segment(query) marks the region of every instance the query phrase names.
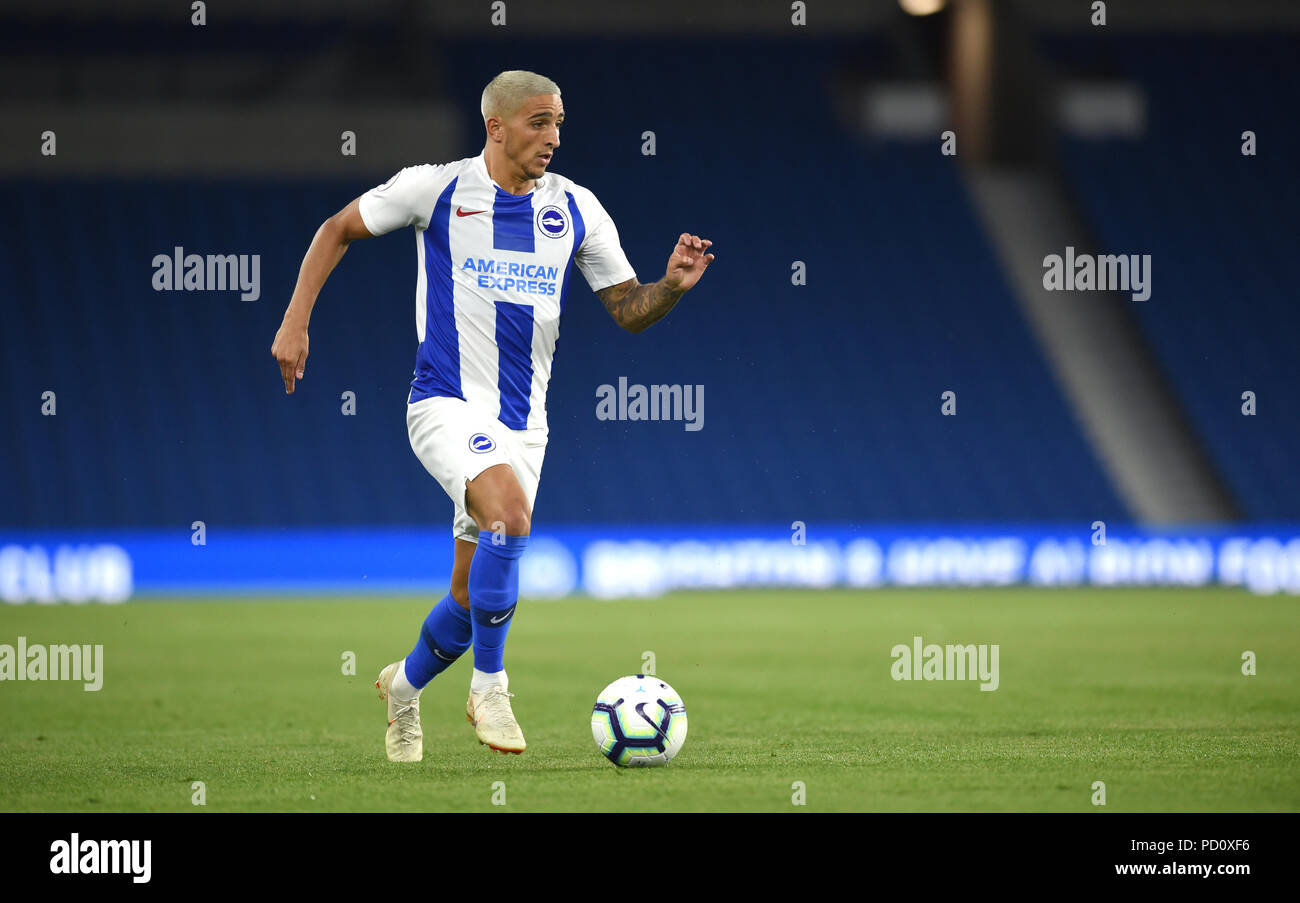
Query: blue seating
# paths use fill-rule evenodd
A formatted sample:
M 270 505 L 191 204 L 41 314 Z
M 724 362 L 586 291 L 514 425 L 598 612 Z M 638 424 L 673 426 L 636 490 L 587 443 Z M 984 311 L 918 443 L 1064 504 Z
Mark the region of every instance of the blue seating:
M 1152 298 L 1132 308 L 1193 425 L 1247 517 L 1262 522 L 1300 519 L 1300 416 L 1300 357 L 1296 352 L 1300 315 L 1295 298 L 1296 212 L 1300 199 L 1292 151 L 1300 137 L 1293 110 L 1283 101 L 1300 81 L 1300 66 L 1289 38 L 1250 35 L 1238 37 L 1111 38 L 1087 45 L 1090 64 L 1140 83 L 1147 96 L 1149 124 L 1143 141 L 1063 141 L 1063 160 L 1074 194 L 1106 252 L 1152 254 Z M 1242 131 L 1256 131 L 1259 153 L 1251 158 L 1240 153 Z M 1252 417 L 1242 415 L 1242 392 L 1255 392 L 1258 412 Z M 1062 56 L 1079 49 L 1074 41 L 1058 40 L 1052 50 Z
M 826 88 L 834 65 L 863 51 L 859 44 L 817 40 L 802 48 L 711 45 L 709 53 L 676 55 L 665 77 L 705 87 L 701 98 L 586 75 L 654 61 L 652 42 L 520 62 L 550 73 L 564 89 L 569 121 L 553 168 L 592 189 L 612 214 L 639 279 L 658 279 L 677 235 L 686 229 L 713 239 L 718 261 L 668 318 L 639 336 L 619 331 L 580 276 L 563 321 L 549 399 L 551 441 L 537 504 L 537 524 L 952 521 L 1089 522 L 1130 516 L 1096 462 L 1020 315 L 951 162 L 929 146 L 865 143 L 836 117 Z M 295 396 L 285 397 L 269 349 L 307 244 L 322 219 L 389 174 L 370 173 L 352 182 L 53 182 L 0 184 L 0 197 L 22 230 L 0 257 L 6 342 L 0 389 L 12 409 L 0 451 L 7 479 L 0 520 L 4 526 L 155 526 L 206 521 L 210 538 L 221 526 L 425 523 L 450 527 L 450 503 L 408 449 L 403 410 L 414 357 L 414 242 L 409 233 L 354 244 L 328 284 L 314 313 L 306 378 Z M 262 298 L 242 303 L 235 293 L 154 292 L 150 260 L 178 244 L 195 253 L 261 253 Z M 704 385 L 704 429 L 694 433 L 673 422 L 606 422 L 595 418 L 596 388 L 624 376 L 632 383 Z M 448 66 L 468 64 L 481 42 L 449 46 Z M 471 127 L 479 88 L 466 82 L 457 98 Z M 40 394 L 58 392 L 58 416 L 39 417 Z M 957 417 L 940 416 L 940 394 L 957 392 Z M 656 130 L 657 154 L 643 157 L 641 133 Z M 806 263 L 807 286 L 791 285 L 791 264 Z M 356 392 L 357 414 L 343 417 L 341 394 Z

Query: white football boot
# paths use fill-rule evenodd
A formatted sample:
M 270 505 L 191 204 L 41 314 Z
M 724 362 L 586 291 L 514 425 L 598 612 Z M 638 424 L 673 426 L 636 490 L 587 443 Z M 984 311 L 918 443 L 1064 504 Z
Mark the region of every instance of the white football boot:
M 472 687 L 467 703 L 467 720 L 474 725 L 479 742 L 498 752 L 520 754 L 526 749 L 526 743 L 520 727 L 516 720 L 509 699 L 515 695 L 508 692 L 506 686 L 492 685 L 480 694 L 473 693 Z
M 398 661 L 384 668 L 380 673 L 375 685 L 380 690 L 380 698 L 387 700 L 387 713 L 388 725 L 386 737 L 386 749 L 388 760 L 395 762 L 420 762 L 422 758 L 422 731 L 420 721 L 418 696 L 408 704 L 399 703 L 389 693 L 390 684 L 398 669 L 402 667 L 403 661 Z

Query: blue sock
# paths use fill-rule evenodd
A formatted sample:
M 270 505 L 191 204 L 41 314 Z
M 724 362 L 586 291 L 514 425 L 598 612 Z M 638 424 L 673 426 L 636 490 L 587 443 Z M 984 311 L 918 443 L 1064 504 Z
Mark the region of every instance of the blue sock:
M 422 689 L 438 674 L 444 670 L 470 647 L 472 635 L 470 615 L 449 593 L 431 611 L 425 620 L 414 648 L 404 661 L 407 680 L 417 689 Z
M 473 623 L 474 668 L 487 674 L 504 670 L 503 657 L 505 640 L 518 598 L 519 560 L 528 542 L 528 536 L 506 536 L 502 545 L 494 545 L 490 534 L 481 533 L 477 548 L 472 558 L 468 581 L 471 614 Z

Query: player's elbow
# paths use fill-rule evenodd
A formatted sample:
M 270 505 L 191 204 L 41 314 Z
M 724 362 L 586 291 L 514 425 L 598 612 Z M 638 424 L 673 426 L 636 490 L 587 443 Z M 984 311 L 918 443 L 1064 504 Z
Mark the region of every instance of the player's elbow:
M 329 217 L 320 227 L 320 233 L 324 239 L 334 244 L 345 246 L 353 239 L 350 237 L 342 212 Z
M 317 232 L 317 240 L 329 244 L 346 244 L 342 225 L 337 214 L 328 218 L 319 225 Z
M 372 236 L 360 215 L 358 202 L 354 201 L 346 207 L 326 220 L 321 227 L 321 234 L 329 240 L 343 247 L 355 240 Z

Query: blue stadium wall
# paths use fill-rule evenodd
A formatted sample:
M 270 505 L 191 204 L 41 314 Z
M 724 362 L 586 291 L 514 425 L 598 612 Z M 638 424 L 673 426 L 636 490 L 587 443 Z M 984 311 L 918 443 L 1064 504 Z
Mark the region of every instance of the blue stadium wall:
M 785 68 L 756 67 L 777 45 L 681 55 L 679 75 L 731 103 L 730 112 L 676 102 L 671 92 L 624 96 L 619 83 L 581 78 L 588 66 L 649 64 L 656 44 L 606 49 L 607 60 L 547 55 L 570 113 L 554 168 L 594 190 L 615 219 L 629 257 L 643 282 L 658 279 L 679 231 L 711 237 L 718 262 L 666 320 L 636 337 L 618 329 L 580 278 L 563 320 L 549 399 L 551 441 L 537 505 L 538 523 L 1126 519 L 1127 512 L 1102 473 L 1019 315 L 949 161 L 916 145 L 868 146 L 835 118 L 830 99 L 833 72 L 863 49 L 843 44 L 780 47 Z M 326 182 L 27 182 L 0 186 L 14 232 L 0 261 L 6 353 L 0 381 L 11 430 L 2 447 L 7 480 L 0 524 L 17 527 L 187 525 L 196 519 L 236 526 L 447 523 L 451 507 L 409 451 L 402 412 L 414 359 L 415 246 L 410 231 L 354 244 L 324 290 L 313 317 L 307 377 L 294 397 L 284 396 L 269 348 L 305 249 L 320 221 L 390 173 L 358 173 L 357 179 Z M 150 261 L 178 246 L 189 252 L 260 254 L 262 296 L 246 303 L 234 293 L 156 292 Z M 596 420 L 596 388 L 622 376 L 632 383 L 704 386 L 704 428 Z M 461 104 L 473 135 L 478 79 L 466 79 Z M 940 394 L 958 392 L 959 416 L 940 417 Z M 56 392 L 57 417 L 40 416 L 42 392 Z M 657 155 L 640 154 L 644 129 L 656 130 Z M 807 265 L 807 286 L 791 285 L 795 260 Z M 341 415 L 344 391 L 356 393 L 356 416 Z
M 833 108 L 840 79 L 892 68 L 885 45 L 818 40 L 801 47 L 747 43 L 676 55 L 667 76 L 705 86 L 714 102 L 681 104 L 680 95 L 587 75 L 658 64 L 659 44 L 626 43 L 570 54 L 553 45 L 513 64 L 550 73 L 563 87 L 568 118 L 554 169 L 593 189 L 610 212 L 641 280 L 658 279 L 676 236 L 685 229 L 712 238 L 718 261 L 665 321 L 636 337 L 618 329 L 580 278 L 564 315 L 549 398 L 551 437 L 536 508 L 529 592 L 625 592 L 720 584 L 709 568 L 740 585 L 1220 583 L 1300 590 L 1300 548 L 1283 522 L 1300 520 L 1292 457 L 1297 421 L 1281 404 L 1256 423 L 1267 453 L 1228 438 L 1205 393 L 1236 390 L 1219 363 L 1197 371 L 1209 348 L 1161 336 L 1162 323 L 1142 313 L 1156 350 L 1254 525 L 1235 532 L 1141 533 L 1098 553 L 1089 526 L 1132 519 L 1089 447 L 1018 311 L 952 164 L 927 145 L 864 142 Z M 355 178 L 324 181 L 32 181 L 0 183 L 8 237 L 0 261 L 5 428 L 0 440 L 0 599 L 119 598 L 131 592 L 439 589 L 449 570 L 451 504 L 409 451 L 403 413 L 415 350 L 413 233 L 355 243 L 331 278 L 314 311 L 306 380 L 288 398 L 268 351 L 308 243 L 320 221 L 392 173 L 363 170 Z M 152 290 L 152 259 L 179 246 L 192 253 L 260 254 L 261 296 Z M 596 419 L 596 387 L 618 382 L 704 386 L 703 430 L 687 431 L 680 422 L 612 422 Z M 1245 375 L 1271 391 L 1289 378 L 1295 314 L 1275 297 L 1289 271 L 1275 239 L 1250 285 L 1280 329 L 1254 329 L 1245 359 L 1273 364 Z M 1086 207 L 1104 240 L 1122 249 L 1199 208 L 1197 195 L 1173 192 L 1139 235 L 1115 194 L 1095 190 Z M 490 41 L 445 48 L 467 135 L 478 135 L 478 89 L 493 74 Z M 1206 309 L 1232 290 L 1232 272 L 1211 280 L 1157 276 L 1185 309 Z M 1104 162 L 1097 147 L 1069 145 L 1066 170 L 1084 192 Z M 1160 256 L 1204 254 L 1207 242 L 1175 236 Z M 1158 165 L 1138 158 L 1150 141 L 1123 151 L 1139 175 Z M 957 391 L 958 416 L 940 417 L 940 394 Z M 1274 235 L 1276 213 L 1241 228 Z M 641 155 L 643 130 L 656 131 L 657 155 Z M 807 524 L 809 546 L 791 544 L 792 523 Z M 804 261 L 808 284 L 792 285 L 792 262 Z M 42 394 L 53 391 L 58 414 L 42 415 Z M 343 392 L 355 392 L 355 415 L 342 414 Z M 194 545 L 194 522 L 204 522 L 208 545 Z

